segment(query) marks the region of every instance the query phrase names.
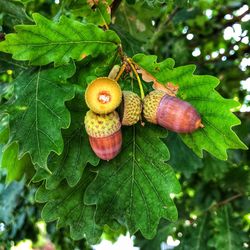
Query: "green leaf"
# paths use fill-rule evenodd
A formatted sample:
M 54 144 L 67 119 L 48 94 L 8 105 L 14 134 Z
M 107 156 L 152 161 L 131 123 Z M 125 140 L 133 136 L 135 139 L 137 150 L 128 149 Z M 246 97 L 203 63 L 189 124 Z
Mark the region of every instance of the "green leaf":
M 17 34 L 8 34 L 3 42 L 0 43 L 0 51 L 13 54 L 13 58 L 17 60 L 30 60 L 32 65 L 44 65 L 53 62 L 57 65 L 62 65 L 68 63 L 72 57 L 72 59 L 80 60 L 88 55 L 97 56 L 100 54 L 107 54 L 113 52 L 117 47 L 120 42 L 119 38 L 112 30 L 104 31 L 92 24 L 83 24 L 77 21 L 72 20 L 64 16 L 61 17 L 59 22 L 54 22 L 47 19 L 38 13 L 32 15 L 37 25 L 20 25 L 16 26 Z
M 64 149 L 62 154 L 58 156 L 57 154 L 53 153 L 50 156 L 48 162 L 48 166 L 52 173 L 49 177 L 46 178 L 46 189 L 52 189 L 56 188 L 63 179 L 66 179 L 69 186 L 73 187 L 78 183 L 81 178 L 82 174 L 87 163 L 89 163 L 95 166 L 99 163 L 99 159 L 93 152 L 90 146 L 88 136 L 85 130 L 83 122 L 83 118 L 87 110 L 87 106 L 83 103 L 83 94 L 81 91 L 76 97 L 76 98 L 72 100 L 68 106 L 71 111 L 71 118 L 72 120 L 69 129 L 63 131 L 64 145 Z
M 8 142 L 9 136 L 9 124 L 8 115 L 4 114 L 1 114 L 0 117 L 0 144 L 6 144 Z
M 189 9 L 182 8 L 184 9 L 179 10 L 176 14 L 173 19 L 174 24 L 177 24 L 182 22 L 187 21 L 191 19 L 191 20 L 196 18 L 200 13 L 199 9 L 195 8 Z
M 36 170 L 36 171 L 32 178 L 30 182 L 36 183 L 44 180 L 45 179 L 49 178 L 50 177 L 52 173 L 50 173 L 46 170 L 43 168 L 36 168 L 35 166 Z
M 135 4 L 136 2 L 136 0 L 127 0 L 125 1 L 129 4 Z
M 102 239 L 110 241 L 113 243 L 114 243 L 118 240 L 121 235 L 125 236 L 127 234 L 127 230 L 125 226 L 118 223 L 119 222 L 113 221 L 117 223 L 112 226 L 115 226 L 111 229 L 109 226 L 105 225 L 103 228 L 103 230 Z
M 37 164 L 43 168 L 47 168 L 47 158 L 50 152 L 53 151 L 59 155 L 63 149 L 63 142 L 60 129 L 69 127 L 70 121 L 70 114 L 65 106 L 65 101 L 72 99 L 74 95 L 74 86 L 72 85 L 64 84 L 65 80 L 74 74 L 75 69 L 73 65 L 68 65 L 70 66 L 60 67 L 55 69 L 41 70 L 28 70 L 19 75 L 14 82 L 14 92 L 15 98 L 14 102 L 10 104 L 8 111 L 10 118 L 10 135 L 9 144 L 15 141 L 17 141 L 19 145 L 19 157 L 21 157 L 28 152 L 31 156 L 33 164 Z
M 86 22 L 95 24 L 100 26 L 104 26 L 110 24 L 111 20 L 111 10 L 109 5 L 113 2 L 104 0 L 100 1 L 79 0 L 77 1 L 73 1 L 73 3 L 69 7 L 71 11 L 72 14 L 78 17 L 83 17 Z
M 191 250 L 189 249 L 196 250 L 206 250 L 208 249 L 206 243 L 208 239 L 209 235 L 208 230 L 208 223 L 209 221 L 208 214 L 206 214 L 196 220 L 195 223 L 189 225 L 185 225 L 184 227 L 183 236 L 180 245 L 175 249 L 180 250 Z
M 145 44 L 151 38 L 155 31 L 155 30 L 152 24 L 152 20 L 155 20 L 161 17 L 162 11 L 158 9 L 151 8 L 144 4 L 144 1 L 136 1 L 136 5 L 131 5 L 125 2 L 120 5 L 115 14 L 116 18 L 115 25 L 122 27 L 122 30 L 120 30 L 120 33 L 128 32 L 131 36 L 130 38 L 126 37 L 126 39 L 124 34 L 122 41 L 127 40 L 125 43 L 128 49 L 127 43 L 133 43 L 133 40 L 137 40 L 137 44 L 140 41 Z M 135 47 L 132 44 L 131 47 Z
M 44 186 L 40 186 L 36 194 L 36 201 L 39 202 L 46 203 L 42 211 L 42 218 L 47 222 L 57 220 L 57 224 L 58 228 L 70 226 L 70 232 L 71 236 L 74 240 L 78 240 L 85 237 L 91 245 L 97 243 L 102 233 L 101 228 L 95 224 L 95 214 L 96 206 L 89 206 L 84 204 L 84 195 L 86 188 L 93 179 L 94 175 L 93 173 L 86 169 L 83 176 L 81 180 L 76 186 L 72 188 L 67 185 L 66 182 L 62 182 L 58 188 L 53 190 L 47 190 Z M 62 192 L 58 192 L 59 189 Z
M 224 99 L 221 95 L 213 89 L 218 85 L 219 80 L 213 76 L 203 75 L 204 76 L 192 75 L 195 70 L 195 66 L 193 65 L 182 66 L 174 68 L 174 59 L 167 59 L 161 63 L 157 63 L 157 57 L 138 54 L 133 57 L 133 60 L 142 68 L 147 71 L 157 79 L 160 83 L 164 84 L 171 82 L 179 86 L 178 97 L 192 104 L 197 110 L 201 116 L 205 128 L 197 130 L 196 132 L 189 134 L 182 134 L 180 135 L 183 141 L 200 157 L 202 157 L 204 149 L 219 159 L 224 160 L 228 159 L 226 149 L 248 149 L 245 145 L 232 130 L 232 127 L 240 124 L 240 120 L 236 116 L 232 114 L 230 110 L 239 106 L 239 103 L 233 100 Z
M 115 52 L 114 54 L 107 57 L 108 56 L 101 56 L 94 58 L 89 58 L 89 61 L 85 60 L 77 64 L 78 67 L 75 75 L 76 79 L 74 80 L 77 81 L 85 90 L 87 86 L 93 79 L 94 79 L 98 77 L 108 76 L 108 75 L 115 63 L 117 59 L 118 56 Z
M 12 70 L 17 75 L 22 71 L 27 69 L 27 63 L 15 61 L 16 60 L 11 59 L 11 56 L 8 54 L 2 53 L 1 51 L 0 56 L 0 73 L 3 73 L 7 71 L 8 70 Z
M 243 230 L 237 226 L 235 220 L 232 216 L 232 211 L 229 206 L 223 206 L 223 207 L 219 209 L 216 213 L 214 213 L 212 218 L 211 223 L 213 227 L 213 231 L 211 239 L 208 241 L 208 245 L 212 247 L 214 248 L 212 249 L 225 249 L 230 250 L 239 249 L 245 249 L 243 246 L 244 240 L 248 239 L 247 238 L 245 239 Z
M 185 175 L 185 177 L 189 178 L 193 173 L 196 173 L 199 168 L 202 168 L 203 164 L 202 160 L 195 155 L 193 151 L 184 144 L 179 136 L 175 133 L 170 132 L 167 138 L 164 140 L 169 149 L 171 157 L 168 163 L 177 171 L 179 171 Z
M 244 165 L 240 165 L 242 166 L 235 167 L 231 169 L 226 173 L 225 177 L 221 183 L 222 186 L 227 189 L 231 191 L 237 191 L 235 192 L 250 194 L 250 175 L 249 166 Z
M 126 29 L 124 29 L 123 25 L 112 24 L 111 28 L 118 34 L 121 39 L 122 43 L 123 50 L 127 52 L 126 53 L 127 55 L 132 57 L 134 54 L 139 53 L 143 51 L 143 42 L 138 40 L 137 38 L 132 36 Z
M 203 161 L 204 165 L 203 170 L 202 168 L 203 176 L 204 180 L 207 181 L 214 180 L 214 181 L 222 179 L 225 175 L 230 169 L 231 165 L 228 161 L 222 161 L 215 158 L 211 156 L 207 155 L 206 156 Z
M 109 162 L 104 162 L 99 166 L 97 176 L 87 189 L 85 200 L 88 204 L 96 204 L 97 208 L 96 215 L 97 223 L 101 225 L 109 224 L 111 219 L 115 219 L 119 221 L 125 219 L 130 233 L 133 234 L 139 229 L 145 238 L 152 238 L 156 233 L 157 227 L 160 219 L 164 218 L 172 221 L 177 219 L 177 210 L 169 194 L 180 192 L 179 184 L 173 171 L 165 162 L 169 158 L 169 154 L 165 145 L 160 138 L 165 137 L 167 132 L 159 128 L 146 124 L 145 128 L 139 125 L 127 128 L 123 130 L 123 148 L 120 154 L 113 160 Z
M 24 5 L 20 2 L 13 0 L 1 0 L 0 3 L 0 13 L 4 13 L 6 15 L 10 16 L 11 20 L 11 24 L 21 23 L 29 23 L 32 21 L 29 16 L 28 17 L 25 11 Z M 5 24 L 9 26 L 7 22 Z
M 24 174 L 29 178 L 31 173 L 34 171 L 30 158 L 28 154 L 26 154 L 20 159 L 18 159 L 18 145 L 17 143 L 13 143 L 10 145 L 4 150 L 1 163 L 1 167 L 7 169 L 7 172 L 6 183 L 10 183 L 15 180 L 17 181 L 21 180 Z

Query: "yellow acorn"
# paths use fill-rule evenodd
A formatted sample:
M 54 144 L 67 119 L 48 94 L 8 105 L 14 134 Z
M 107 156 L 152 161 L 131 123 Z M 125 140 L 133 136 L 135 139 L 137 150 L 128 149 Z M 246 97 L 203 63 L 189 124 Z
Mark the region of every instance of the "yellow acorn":
M 113 111 L 120 105 L 122 98 L 122 92 L 120 87 L 118 83 L 114 80 L 110 78 L 106 77 L 102 77 L 94 80 L 89 84 L 85 92 L 85 100 L 88 107 L 93 111 L 98 114 L 107 114 Z

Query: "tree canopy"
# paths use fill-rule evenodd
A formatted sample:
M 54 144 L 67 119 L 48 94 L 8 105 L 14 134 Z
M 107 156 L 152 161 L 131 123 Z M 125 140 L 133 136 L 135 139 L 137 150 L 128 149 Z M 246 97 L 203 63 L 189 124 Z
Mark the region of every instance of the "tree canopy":
M 249 1 L 213 0 L 169 0 L 128 0 L 124 1 L 66 0 L 0 0 L 0 9 L 0 199 L 0 249 L 7 249 L 25 239 L 31 239 L 34 247 L 43 247 L 47 236 L 57 249 L 90 249 L 102 239 L 108 239 L 115 242 L 121 234 L 135 235 L 134 244 L 142 250 L 160 250 L 163 243 L 170 237 L 179 242 L 177 249 L 217 250 L 248 249 L 250 244 L 250 205 L 249 201 L 250 187 L 250 157 L 248 148 L 250 144 L 250 81 L 249 44 L 250 21 Z M 200 114 L 204 128 L 190 134 L 179 134 L 149 123 L 143 118 L 138 124 L 128 127 L 122 126 L 123 144 L 120 154 L 111 161 L 100 160 L 91 149 L 83 121 L 88 108 L 84 100 L 84 92 L 93 79 L 109 75 L 113 67 L 121 66 L 117 79 L 122 89 L 133 91 L 142 97 L 147 94 L 158 84 L 165 88 L 176 86 L 177 97 L 193 105 Z

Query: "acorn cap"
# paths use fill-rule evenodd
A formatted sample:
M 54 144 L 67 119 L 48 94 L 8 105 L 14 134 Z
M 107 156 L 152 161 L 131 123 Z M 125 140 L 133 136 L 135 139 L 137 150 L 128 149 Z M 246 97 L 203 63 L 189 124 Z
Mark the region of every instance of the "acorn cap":
M 123 97 L 121 110 L 122 116 L 121 122 L 122 120 L 122 125 L 130 126 L 135 124 L 139 121 L 142 109 L 142 105 L 140 97 L 135 93 L 131 91 L 123 91 Z
M 143 114 L 145 118 L 147 121 L 152 123 L 157 124 L 157 110 L 161 100 L 166 93 L 162 91 L 158 90 L 155 90 L 151 92 L 146 96 L 145 97 L 143 103 Z
M 97 114 L 90 110 L 86 114 L 84 121 L 86 130 L 88 135 L 97 138 L 106 137 L 113 134 L 118 131 L 121 127 L 121 125 L 118 113 L 115 111 L 109 114 L 105 114 L 101 115 Z
M 120 87 L 118 83 L 114 80 L 110 78 L 106 77 L 102 77 L 94 80 L 89 84 L 85 92 L 85 100 L 88 107 L 93 111 L 98 114 L 107 114 L 113 111 L 120 105 L 122 98 L 122 92 Z

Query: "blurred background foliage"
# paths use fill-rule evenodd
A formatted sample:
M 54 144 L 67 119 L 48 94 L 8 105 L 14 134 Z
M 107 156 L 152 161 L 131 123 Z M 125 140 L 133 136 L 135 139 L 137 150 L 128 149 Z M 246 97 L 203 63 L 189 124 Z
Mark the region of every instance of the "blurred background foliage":
M 140 52 L 158 55 L 158 61 L 168 57 L 174 58 L 177 66 L 193 63 L 197 66 L 196 74 L 210 74 L 218 77 L 221 81 L 217 89 L 224 97 L 238 100 L 241 105 L 235 112 L 243 124 L 234 129 L 246 145 L 250 146 L 250 48 L 249 44 L 250 22 L 249 1 L 215 0 L 188 1 L 184 0 L 155 0 L 112 1 L 112 23 L 110 27 L 118 33 L 122 40 L 124 51 L 130 56 Z M 135 237 L 135 245 L 144 250 L 167 249 L 167 243 L 172 240 L 178 249 L 210 249 L 229 250 L 225 236 L 230 237 L 230 242 L 235 250 L 250 248 L 250 156 L 249 151 L 230 151 L 228 161 L 224 162 L 205 154 L 203 159 L 198 158 L 191 150 L 184 145 L 174 133 L 170 133 L 165 142 L 169 148 L 171 155 L 169 163 L 173 166 L 182 185 L 182 192 L 176 198 L 179 214 L 179 221 L 171 224 L 161 220 L 157 236 L 151 240 L 145 240 L 139 233 Z M 33 248 L 41 249 L 52 242 L 57 249 L 91 249 L 84 240 L 75 242 L 70 239 L 68 230 L 56 230 L 54 222 L 46 225 L 40 220 L 41 206 L 34 202 L 35 185 L 29 182 L 30 178 L 30 173 L 25 176 L 12 176 L 8 171 L 8 163 L 11 158 L 11 149 L 4 149 L 1 145 L 0 158 L 3 150 L 9 150 L 10 159 L 1 159 L 0 178 L 0 249 L 8 249 L 22 240 L 29 239 L 33 242 Z M 56 20 L 63 14 L 83 22 L 87 22 L 81 4 L 81 0 L 0 0 L 0 39 L 4 40 L 4 34 L 14 32 L 13 26 L 17 24 L 27 24 L 32 23 L 32 13 L 38 12 L 52 19 Z M 12 81 L 20 71 L 26 68 L 26 63 L 14 61 L 7 55 L 0 53 L 0 99 L 1 105 L 8 100 L 12 93 Z M 96 69 L 104 73 L 110 71 L 108 66 L 114 58 L 102 58 L 103 66 L 82 62 L 89 70 Z M 122 228 L 115 232 L 107 228 L 102 237 L 115 242 L 121 234 L 126 234 L 126 230 Z M 0 136 L 0 143 L 4 143 L 8 130 L 5 125 L 4 121 L 7 117 L 1 117 Z M 15 159 L 15 168 L 25 168 L 29 163 L 29 159 L 21 160 Z M 87 81 L 87 75 L 82 72 L 78 78 Z

